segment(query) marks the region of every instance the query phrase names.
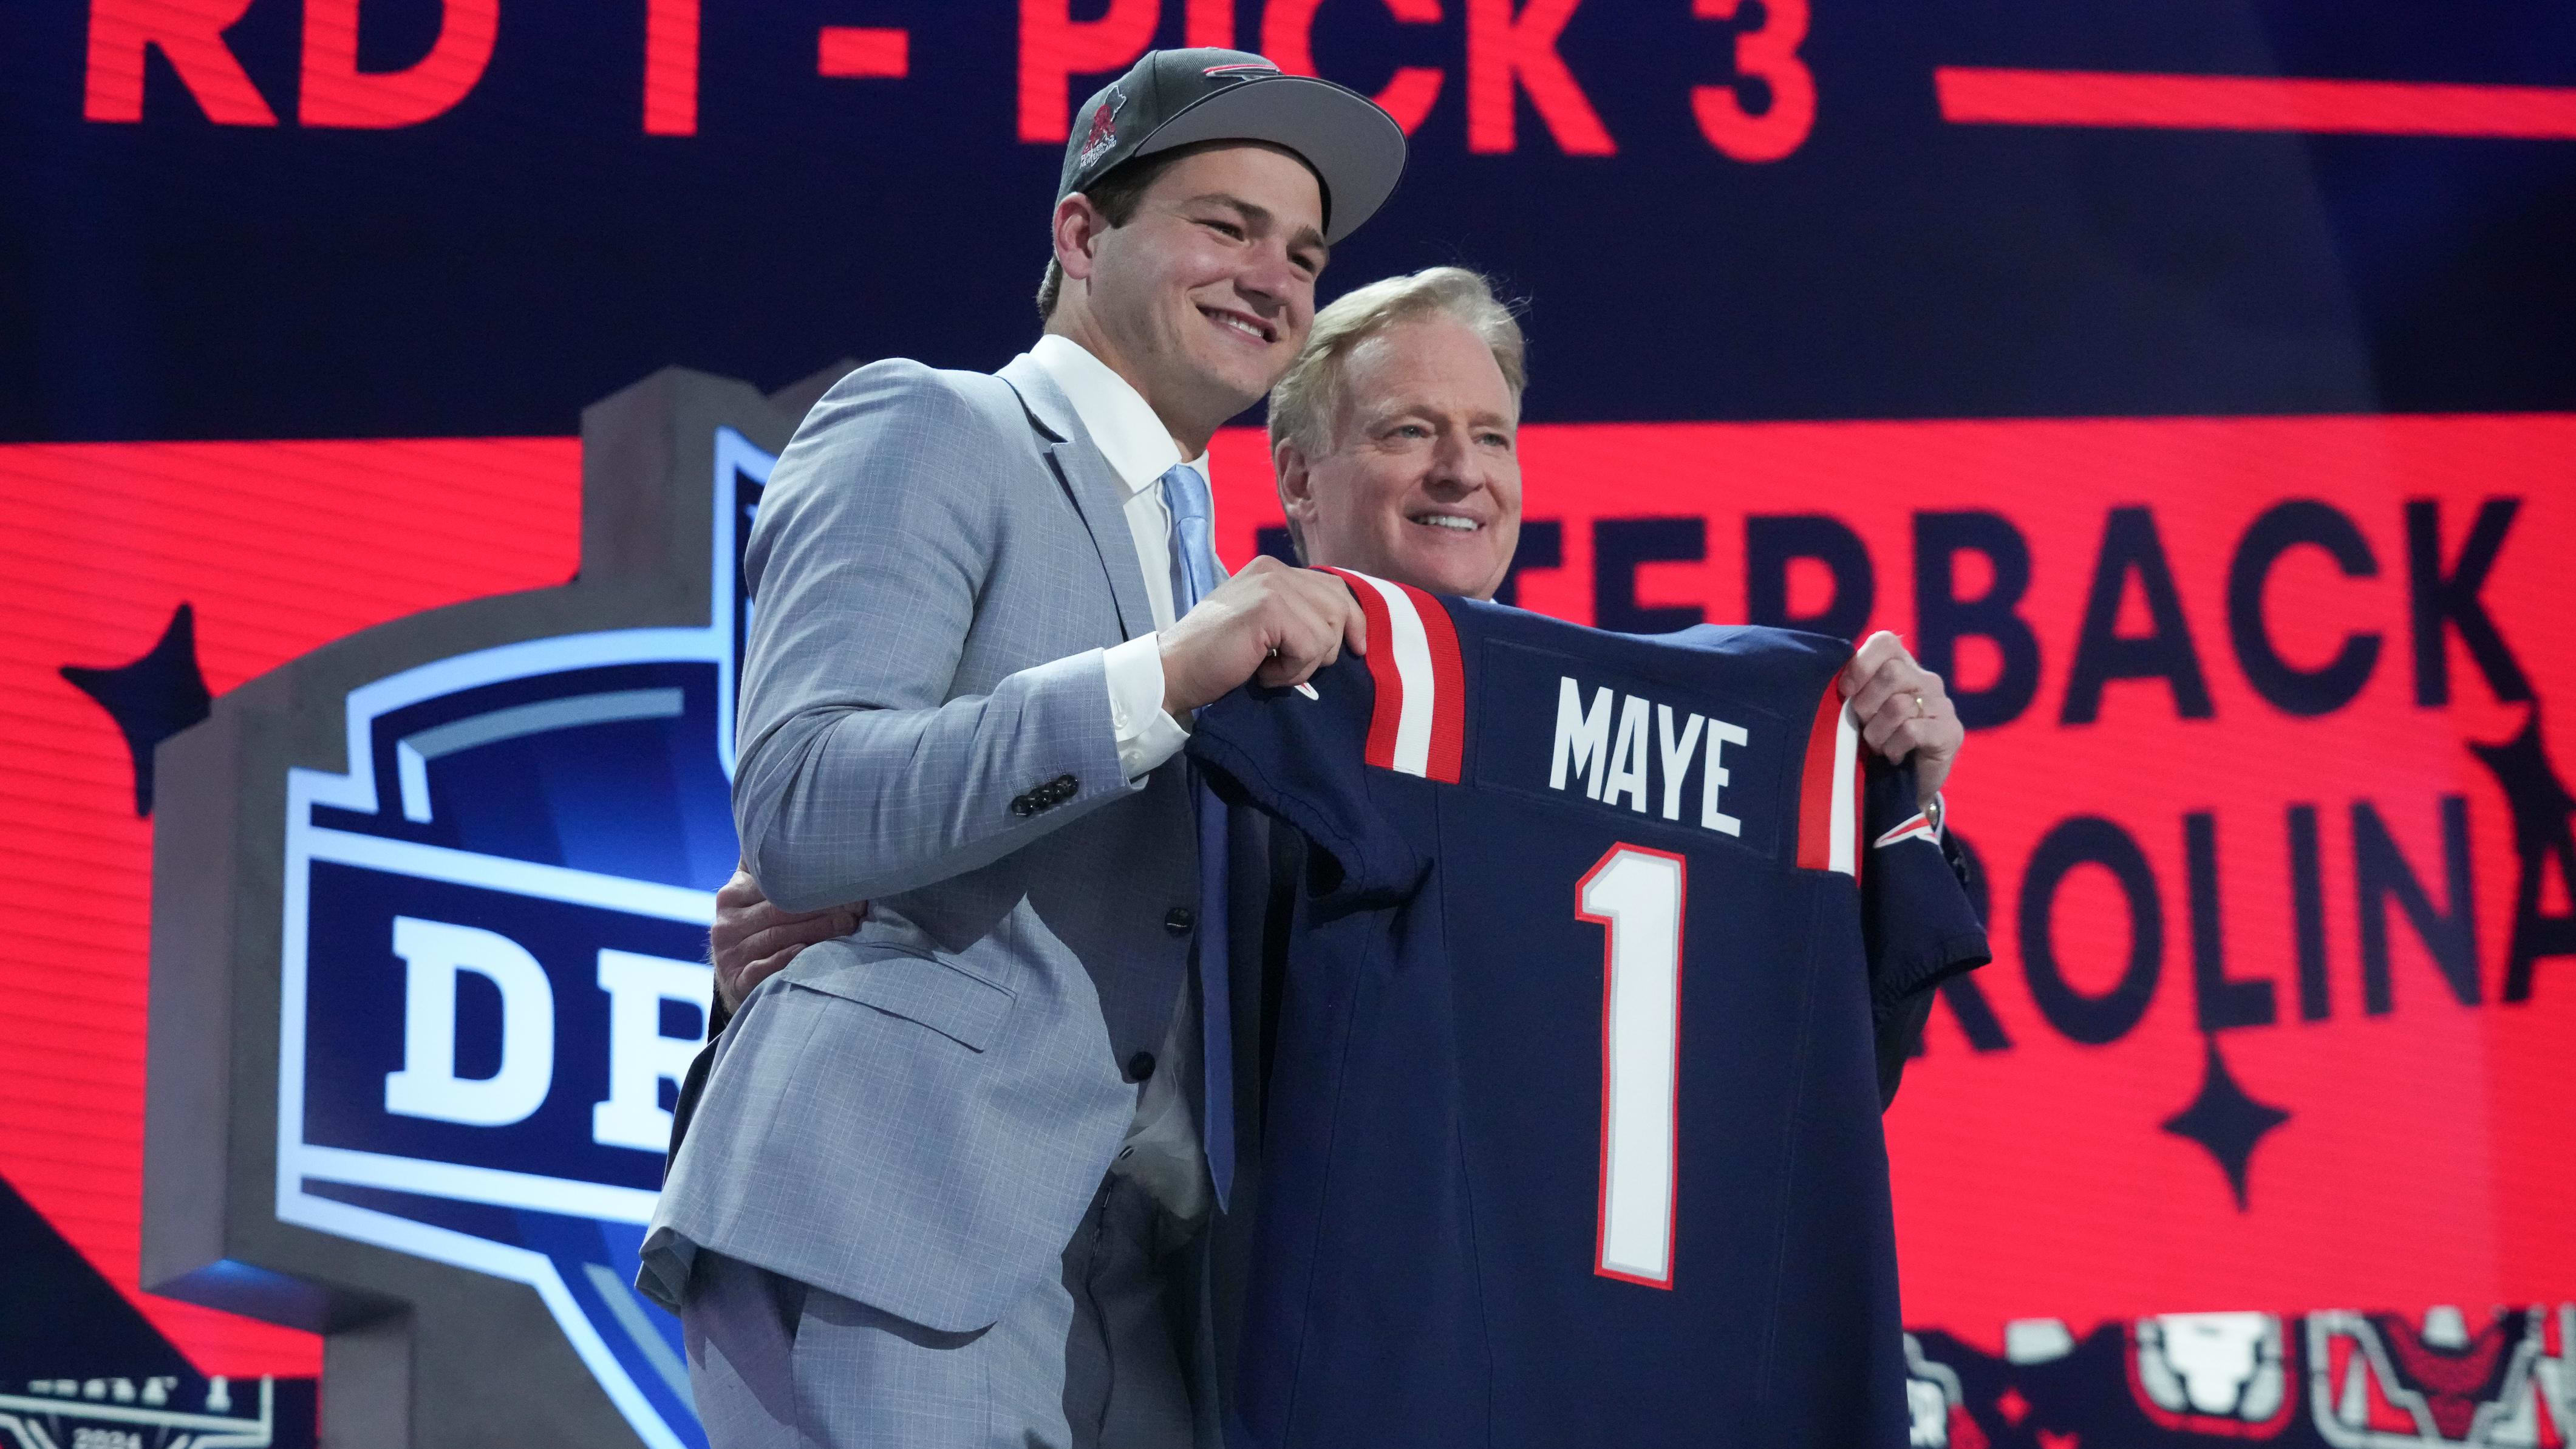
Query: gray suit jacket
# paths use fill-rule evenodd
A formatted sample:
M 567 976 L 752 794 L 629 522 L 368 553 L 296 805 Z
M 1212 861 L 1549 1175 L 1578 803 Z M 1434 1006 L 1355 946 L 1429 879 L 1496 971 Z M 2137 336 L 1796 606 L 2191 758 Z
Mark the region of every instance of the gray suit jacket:
M 993 375 L 936 371 L 908 361 L 881 362 L 848 375 L 817 403 L 774 468 L 744 564 L 755 605 L 740 696 L 735 812 L 747 860 L 770 897 L 791 910 L 869 898 L 871 913 L 856 936 L 812 947 L 755 992 L 725 1033 L 648 1231 L 640 1288 L 676 1309 L 694 1249 L 706 1248 L 947 1332 L 981 1329 L 1051 1273 L 1130 1123 L 1136 1098 L 1119 1065 L 1160 1046 L 1184 974 L 1198 881 L 1190 798 L 1179 758 L 1131 785 L 1117 760 L 1100 650 L 1154 627 L 1117 480 L 1058 387 L 1025 356 Z

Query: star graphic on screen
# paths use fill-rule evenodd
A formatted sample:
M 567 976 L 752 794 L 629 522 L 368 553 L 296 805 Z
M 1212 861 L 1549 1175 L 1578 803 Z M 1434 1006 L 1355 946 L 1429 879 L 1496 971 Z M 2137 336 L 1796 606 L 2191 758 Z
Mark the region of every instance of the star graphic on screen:
M 128 664 L 110 668 L 64 665 L 58 670 L 65 679 L 105 709 L 122 734 L 132 755 L 137 817 L 149 817 L 152 808 L 154 751 L 160 742 L 208 717 L 212 699 L 197 662 L 192 605 L 181 602 L 158 642 L 145 654 Z
M 2264 1135 L 2290 1120 L 2291 1113 L 2253 1099 L 2233 1080 L 2219 1051 L 2214 1033 L 2207 1039 L 2204 1078 L 2198 1094 L 2184 1110 L 2160 1124 L 2162 1130 L 2187 1139 L 2206 1149 L 2226 1174 L 2241 1213 L 2249 1208 L 2248 1171 L 2251 1155 Z
M 2009 1424 L 2018 1426 L 2030 1412 L 2030 1405 L 2017 1388 L 2008 1386 L 1995 1402 L 1995 1406 Z

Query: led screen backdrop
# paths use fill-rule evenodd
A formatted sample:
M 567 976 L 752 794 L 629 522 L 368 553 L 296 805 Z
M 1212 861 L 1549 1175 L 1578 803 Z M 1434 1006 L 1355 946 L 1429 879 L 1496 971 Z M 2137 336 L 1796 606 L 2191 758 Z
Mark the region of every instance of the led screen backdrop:
M 249 1417 L 266 1378 L 272 1442 L 309 1432 L 320 1339 L 143 1292 L 138 1258 L 152 746 L 242 683 L 356 631 L 466 599 L 561 584 L 579 567 L 580 408 L 673 361 L 775 387 L 842 355 L 995 367 L 1029 339 L 1046 200 L 1071 104 L 1148 43 L 1235 41 L 1381 95 L 1414 136 L 1413 171 L 1385 214 L 1337 252 L 1324 291 L 1438 261 L 1484 266 L 1529 302 L 1534 364 L 1520 603 L 1640 631 L 1737 618 L 1904 631 L 1976 726 L 1952 803 L 1987 905 L 1998 961 L 1945 993 L 1890 1123 L 1921 1432 L 1964 1443 L 2123 1443 L 2202 1433 L 2350 1444 L 2564 1444 L 2576 1431 L 2576 1170 L 2567 1156 L 2576 935 L 2575 625 L 2559 577 L 2576 533 L 2576 19 L 2560 8 L 2186 4 L 2149 15 L 2066 7 L 1510 0 L 711 5 L 654 0 L 578 15 L 500 0 L 94 0 L 24 17 L 0 58 L 0 520 L 6 882 L 0 1147 L 19 1282 L 0 1326 L 0 1427 L 87 1411 Z M 1217 443 L 1223 553 L 1281 548 L 1257 432 Z

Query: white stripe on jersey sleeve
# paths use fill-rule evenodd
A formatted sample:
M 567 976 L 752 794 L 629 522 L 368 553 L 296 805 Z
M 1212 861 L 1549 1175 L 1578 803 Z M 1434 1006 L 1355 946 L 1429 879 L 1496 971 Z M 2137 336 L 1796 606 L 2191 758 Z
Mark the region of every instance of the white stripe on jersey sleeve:
M 1401 587 L 1369 575 L 1353 573 L 1381 595 L 1388 611 L 1393 639 L 1371 642 L 1372 648 L 1390 648 L 1402 689 L 1402 704 L 1393 750 L 1392 769 L 1427 779 L 1428 749 L 1437 713 L 1435 676 L 1424 626 L 1409 594 Z

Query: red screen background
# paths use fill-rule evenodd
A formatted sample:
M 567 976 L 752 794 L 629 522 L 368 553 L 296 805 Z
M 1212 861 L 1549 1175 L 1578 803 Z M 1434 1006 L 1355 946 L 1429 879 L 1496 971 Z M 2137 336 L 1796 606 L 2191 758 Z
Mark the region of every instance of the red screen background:
M 1705 558 L 1641 566 L 1636 601 L 1744 618 L 1748 516 L 1829 514 L 1864 541 L 1877 585 L 1871 624 L 1916 637 L 1914 530 L 1920 513 L 1999 513 L 2028 542 L 2031 581 L 2017 611 L 2038 641 L 2037 694 L 2015 719 L 1972 734 L 1948 803 L 1984 868 L 1996 961 L 1973 979 L 2008 1047 L 1980 1050 L 1947 997 L 1888 1122 L 1908 1320 L 1993 1345 L 2008 1318 L 2098 1319 L 2187 1310 L 2526 1304 L 2576 1289 L 2576 1163 L 2568 1152 L 2576 963 L 2541 957 L 2527 1001 L 2501 999 L 2524 862 L 2508 797 L 2468 745 L 2508 741 L 2534 717 L 2549 759 L 2576 758 L 2569 724 L 2544 706 L 2576 695 L 2576 632 L 2561 576 L 2576 533 L 2576 416 L 1529 426 L 1521 436 L 1528 518 L 1561 526 L 1562 564 L 1520 575 L 1524 606 L 1591 623 L 1596 585 L 1593 526 L 1602 519 L 1702 519 Z M 209 1374 L 314 1374 L 319 1340 L 144 1294 L 137 1285 L 151 829 L 135 812 L 128 752 L 106 714 L 55 671 L 133 660 L 190 604 L 207 685 L 217 692 L 366 626 L 473 597 L 564 582 L 578 565 L 579 443 L 556 439 L 0 446 L 0 700 L 0 1029 L 25 1046 L 0 1082 L 0 1171 Z M 2162 939 L 2153 991 L 2133 1029 L 2099 1046 L 2070 1040 L 2035 999 L 2020 924 L 2026 865 L 2044 836 L 2070 817 L 2102 817 L 2133 839 L 2150 867 Z M 2062 718 L 2107 528 L 2115 509 L 2146 509 L 2210 707 L 2187 719 L 2165 679 L 2112 679 L 2089 723 Z M 2358 632 L 2380 638 L 2375 669 L 2349 705 L 2315 717 L 2287 714 L 2253 689 L 2232 645 L 2227 578 L 2249 523 L 2298 498 L 2331 504 L 2364 539 L 2376 573 L 2351 578 L 2317 547 L 2283 553 L 2263 590 L 2262 623 L 2285 661 L 2312 670 Z M 2419 703 L 2407 507 L 2436 505 L 2440 570 L 2450 573 L 2483 507 L 2519 500 L 2477 598 L 2537 698 L 2510 702 L 2447 628 L 2448 700 Z M 2389 1009 L 2365 1011 L 2355 804 L 2384 828 L 2437 918 L 2474 915 L 2476 1002 L 2461 1001 L 2401 906 L 2385 903 Z M 2109 994 L 2131 960 L 2133 912 L 2108 869 L 2076 865 L 2046 914 L 2058 972 L 2079 996 Z M 2271 983 L 2272 1022 L 2201 1030 L 2185 816 L 2211 817 L 2224 977 Z M 2212 1152 L 2161 1127 L 2201 1091 L 2212 1045 L 2243 1094 L 2291 1115 L 2252 1149 L 2242 1208 Z M 1215 443 L 1220 553 L 1238 565 L 1279 515 L 1259 434 L 1235 429 Z M 2287 811 L 2314 809 L 2327 987 L 2324 1017 L 2302 1015 Z M 2156 632 L 2143 573 L 2115 568 L 2114 638 Z M 2468 902 L 2449 893 L 2445 801 L 2467 823 Z M 1975 637 L 1960 644 L 1955 684 L 1990 686 L 2002 658 Z M 1820 607 L 1827 579 L 1812 563 L 1790 570 L 1791 611 Z M 2532 910 L 2572 912 L 2550 857 Z M 1954 589 L 1972 598 L 1990 582 L 1966 567 Z

